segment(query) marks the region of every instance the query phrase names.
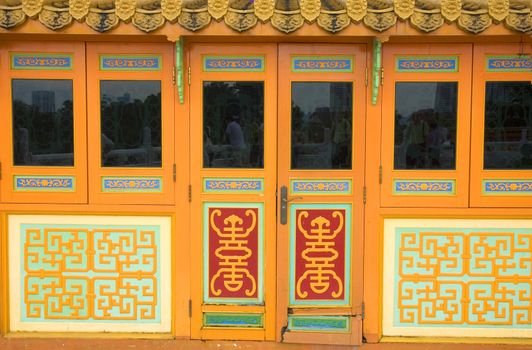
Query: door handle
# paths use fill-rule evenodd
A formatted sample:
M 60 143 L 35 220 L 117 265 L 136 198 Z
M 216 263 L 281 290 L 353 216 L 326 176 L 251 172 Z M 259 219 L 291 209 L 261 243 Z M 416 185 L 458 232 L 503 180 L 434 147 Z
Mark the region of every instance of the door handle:
M 302 197 L 293 197 L 289 198 L 288 195 L 288 191 L 286 186 L 281 186 L 280 193 L 281 191 L 280 202 L 280 222 L 283 226 L 287 224 L 287 215 L 288 203 L 295 200 L 302 199 Z

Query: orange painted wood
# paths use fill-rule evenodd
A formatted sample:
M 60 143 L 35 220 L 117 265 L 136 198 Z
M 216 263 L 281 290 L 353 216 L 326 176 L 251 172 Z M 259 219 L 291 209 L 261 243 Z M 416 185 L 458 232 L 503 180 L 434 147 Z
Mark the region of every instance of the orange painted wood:
M 90 143 L 88 156 L 89 164 L 89 202 L 94 203 L 131 204 L 173 204 L 175 184 L 173 180 L 174 148 L 174 113 L 176 101 L 176 97 L 172 81 L 174 61 L 173 45 L 169 43 L 165 44 L 98 43 L 87 43 L 87 112 L 90 117 L 88 121 L 88 139 Z M 103 167 L 101 163 L 100 84 L 102 80 L 157 80 L 161 82 L 161 111 L 162 167 L 158 168 L 126 167 Z M 102 176 L 161 176 L 163 180 L 163 189 L 161 193 L 116 193 L 102 192 Z M 104 54 L 129 55 L 162 55 L 162 69 L 158 71 L 101 71 L 99 56 Z
M 2 165 L 2 180 L 0 184 L 0 198 L 2 202 L 21 203 L 87 203 L 87 167 L 86 120 L 85 50 L 83 42 L 52 42 L 42 46 L 39 42 L 0 42 L 0 103 L 2 107 L 0 138 L 0 161 Z M 13 153 L 12 79 L 59 79 L 72 80 L 73 94 L 73 118 L 74 166 L 14 166 Z M 73 68 L 69 70 L 10 70 L 10 53 L 29 53 L 44 54 L 49 53 L 72 54 Z M 75 176 L 75 190 L 71 192 L 27 191 L 15 191 L 13 178 L 15 175 L 42 176 Z
M 275 193 L 276 189 L 277 129 L 277 56 L 276 44 L 191 44 L 190 49 L 191 75 L 190 102 L 191 166 L 190 170 L 192 202 L 190 219 L 191 223 L 191 293 L 192 305 L 191 336 L 195 339 L 226 339 L 275 340 L 275 297 L 276 279 L 275 273 L 276 221 L 276 204 Z M 203 237 L 204 223 L 203 202 L 236 203 L 264 203 L 264 267 L 264 329 L 256 329 L 203 327 L 203 311 L 212 310 L 210 305 L 203 303 L 203 258 L 208 252 L 203 251 Z M 203 99 L 203 81 L 251 81 L 264 82 L 264 169 L 229 168 L 203 168 L 203 104 L 210 102 Z M 201 69 L 204 55 L 257 56 L 263 55 L 265 59 L 265 68 L 263 72 L 205 72 Z M 264 178 L 264 192 L 257 194 L 238 193 L 226 194 L 206 193 L 202 192 L 203 180 L 207 177 L 247 178 Z M 219 310 L 227 312 L 245 312 L 247 306 L 229 305 L 222 305 Z
M 278 192 L 283 185 L 290 189 L 289 180 L 293 178 L 310 179 L 350 179 L 352 183 L 352 195 L 296 195 L 288 205 L 288 214 L 292 203 L 351 203 L 352 210 L 351 235 L 351 271 L 350 310 L 352 315 L 361 314 L 363 269 L 362 251 L 363 243 L 364 210 L 363 197 L 364 175 L 365 141 L 364 137 L 366 113 L 366 88 L 365 84 L 366 50 L 365 45 L 338 45 L 316 44 L 311 45 L 279 44 L 278 133 L 279 150 L 278 161 Z M 327 170 L 291 170 L 291 119 L 292 105 L 291 90 L 292 82 L 353 82 L 353 105 L 352 170 L 343 169 Z M 281 338 L 281 329 L 287 325 L 288 307 L 292 308 L 294 314 L 299 314 L 298 307 L 289 305 L 289 291 L 290 221 L 296 219 L 288 215 L 288 224 L 282 225 L 278 221 L 277 230 L 278 239 L 277 262 L 278 299 L 277 308 L 277 340 L 289 342 L 333 344 L 360 344 L 361 323 L 359 318 L 352 316 L 351 333 L 340 334 L 288 331 Z M 340 56 L 353 56 L 354 71 L 349 73 L 304 72 L 291 72 L 291 59 L 293 55 Z M 315 307 L 314 315 L 335 314 L 335 306 Z
M 472 207 L 532 207 L 532 195 L 528 194 L 515 195 L 484 195 L 482 189 L 482 181 L 491 179 L 504 180 L 525 180 L 532 181 L 532 170 L 484 170 L 484 124 L 485 104 L 486 82 L 499 81 L 509 82 L 514 81 L 523 81 L 532 83 L 532 72 L 486 72 L 486 55 L 509 55 L 532 54 L 532 45 L 524 43 L 525 44 L 475 44 L 474 49 L 472 98 L 473 103 L 472 108 L 471 153 L 471 173 L 470 202 Z
M 466 44 L 414 44 L 394 45 L 384 43 L 383 48 L 383 60 L 384 78 L 382 92 L 382 172 L 381 205 L 385 207 L 464 207 L 468 205 L 469 178 L 468 176 L 471 97 L 471 65 L 472 45 Z M 456 152 L 456 165 L 455 170 L 426 170 L 422 169 L 394 170 L 394 128 L 395 106 L 395 86 L 396 82 L 458 82 L 457 119 Z M 395 72 L 395 57 L 400 55 L 412 56 L 421 55 L 444 56 L 458 56 L 459 68 L 458 72 Z M 452 179 L 456 181 L 456 195 L 394 195 L 392 191 L 393 179 L 404 180 L 410 179 L 425 180 L 439 180 Z

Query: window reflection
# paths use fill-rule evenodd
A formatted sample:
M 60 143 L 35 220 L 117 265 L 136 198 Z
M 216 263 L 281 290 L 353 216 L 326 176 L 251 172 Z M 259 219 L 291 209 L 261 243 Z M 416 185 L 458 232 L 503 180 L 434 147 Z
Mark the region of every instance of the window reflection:
M 457 83 L 453 82 L 402 82 L 396 84 L 395 104 L 394 141 L 394 169 L 455 169 L 456 147 L 457 101 Z
M 208 168 L 264 168 L 264 82 L 204 82 L 203 89 L 203 123 L 204 127 L 203 140 L 203 167 Z
M 532 85 L 528 81 L 524 82 L 486 82 L 484 144 L 484 169 L 532 169 Z
M 350 169 L 352 154 L 352 83 L 338 82 L 298 82 L 292 84 L 291 153 L 291 163 L 292 169 Z
M 102 165 L 106 167 L 161 167 L 161 81 L 100 81 L 101 105 L 101 147 Z
M 74 166 L 73 143 L 73 113 L 72 80 L 32 80 L 14 79 L 12 83 L 12 96 L 14 165 L 37 166 Z

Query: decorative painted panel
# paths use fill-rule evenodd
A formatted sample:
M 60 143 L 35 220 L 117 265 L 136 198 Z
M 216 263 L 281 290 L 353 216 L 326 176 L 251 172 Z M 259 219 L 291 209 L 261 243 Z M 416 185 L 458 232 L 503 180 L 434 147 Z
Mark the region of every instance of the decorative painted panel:
M 70 54 L 58 54 L 36 53 L 11 53 L 11 69 L 14 70 L 73 70 L 73 56 Z
M 15 175 L 13 178 L 14 181 L 13 186 L 14 191 L 21 192 L 75 192 L 75 176 L 29 176 Z
M 330 316 L 288 315 L 288 330 L 294 331 L 313 332 L 350 332 L 350 316 Z
M 401 180 L 393 179 L 393 194 L 396 195 L 447 195 L 452 196 L 456 194 L 456 180 Z
M 203 56 L 203 71 L 208 72 L 263 72 L 265 69 L 265 60 L 264 56 Z
M 234 327 L 243 328 L 241 327 L 250 328 L 263 328 L 263 314 L 243 313 L 212 313 L 204 313 L 203 325 L 207 327 Z
M 486 71 L 491 72 L 532 72 L 532 58 L 528 55 L 524 55 L 522 56 L 486 56 Z
M 203 178 L 203 192 L 208 193 L 264 193 L 264 179 L 260 178 Z
M 354 56 L 291 56 L 291 68 L 293 72 L 325 72 L 350 73 L 354 71 Z
M 395 70 L 398 72 L 457 72 L 459 68 L 459 60 L 457 56 L 395 56 Z
M 291 204 L 290 212 L 290 305 L 320 306 L 325 305 L 350 305 L 351 209 L 351 204 Z
M 513 196 L 520 195 L 532 195 L 532 180 L 482 180 L 482 191 L 483 195 L 489 196 L 498 195 L 509 195 Z
M 170 260 L 170 217 L 81 216 L 13 215 L 9 217 L 10 289 L 10 326 L 12 331 L 72 331 L 169 332 L 171 323 Z
M 158 71 L 162 69 L 162 56 L 142 55 L 100 55 L 100 70 L 105 71 Z
M 107 193 L 111 192 L 132 193 L 161 193 L 163 189 L 163 181 L 162 177 L 143 177 L 135 176 L 137 177 L 128 176 L 130 177 L 112 176 L 104 176 L 102 179 L 102 184 L 101 191 Z
M 298 195 L 301 194 L 310 195 L 308 194 L 321 195 L 350 195 L 352 192 L 352 182 L 350 179 L 328 180 L 300 179 L 290 179 L 290 193 Z
M 385 335 L 426 336 L 532 337 L 532 220 L 463 220 L 386 219 L 384 227 L 385 256 L 383 277 L 384 305 L 383 331 Z
M 263 300 L 263 203 L 204 203 L 204 301 L 210 303 L 239 304 L 261 304 Z

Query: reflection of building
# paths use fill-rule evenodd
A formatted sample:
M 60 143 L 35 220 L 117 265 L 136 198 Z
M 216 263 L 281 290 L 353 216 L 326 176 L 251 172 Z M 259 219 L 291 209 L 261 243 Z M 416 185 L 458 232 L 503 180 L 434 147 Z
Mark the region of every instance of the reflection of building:
M 55 91 L 40 90 L 36 90 L 32 92 L 32 103 L 34 108 L 39 110 L 39 112 L 44 113 L 53 113 L 56 111 L 55 102 Z
M 456 115 L 456 100 L 457 92 L 456 94 L 457 85 L 448 83 L 436 83 L 436 89 L 434 105 L 434 110 L 438 113 L 446 115 Z

